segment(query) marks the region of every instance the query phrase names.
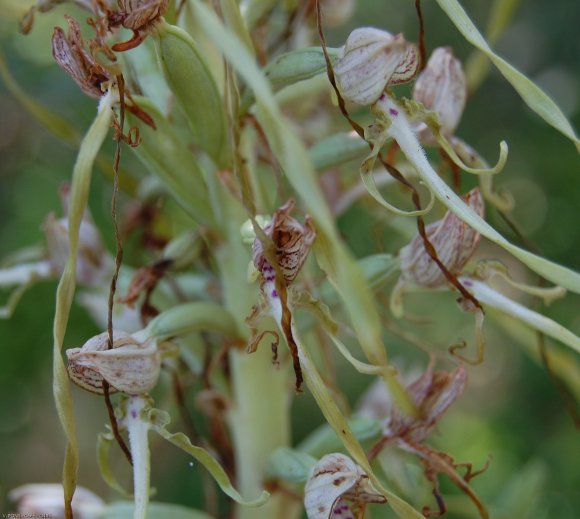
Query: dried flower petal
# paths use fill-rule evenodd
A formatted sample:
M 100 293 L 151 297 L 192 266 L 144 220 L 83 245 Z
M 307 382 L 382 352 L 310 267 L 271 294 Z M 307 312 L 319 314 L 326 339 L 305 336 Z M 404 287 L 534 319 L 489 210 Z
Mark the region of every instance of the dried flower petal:
M 133 395 L 141 394 L 150 391 L 156 384 L 159 376 L 161 363 L 159 350 L 155 341 L 151 339 L 141 343 L 134 336 L 122 331 L 113 331 L 113 348 L 108 350 L 108 332 L 103 333 L 92 338 L 81 347 L 67 350 L 69 377 L 78 385 L 89 391 L 102 394 L 102 383 L 103 379 L 109 383 L 113 389 Z
M 65 517 L 64 508 L 64 492 L 61 484 L 26 484 L 11 490 L 8 497 L 17 503 L 18 516 L 25 517 L 51 517 L 58 518 Z M 76 490 L 72 502 L 74 517 L 80 519 L 95 519 L 101 516 L 105 508 L 105 503 L 101 498 L 88 489 L 78 486 Z
M 396 408 L 392 409 L 390 418 L 386 425 L 385 434 L 390 437 L 404 438 L 413 442 L 421 442 L 426 438 L 450 406 L 464 391 L 467 381 L 467 371 L 464 366 L 460 366 L 451 372 L 441 371 L 434 371 L 432 363 L 420 378 L 407 387 L 408 393 L 419 409 L 419 418 L 402 415 Z
M 418 55 L 413 45 L 406 42 L 401 34 L 394 36 L 388 32 L 373 28 L 367 27 L 354 30 L 349 36 L 339 57 L 334 64 L 334 72 L 344 99 L 364 105 L 369 105 L 377 101 L 387 85 L 392 81 L 399 83 L 410 80 L 415 74 L 418 64 Z
M 110 76 L 106 69 L 101 65 L 97 61 L 85 48 L 78 23 L 72 17 L 65 15 L 69 29 L 68 33 L 65 37 L 64 31 L 59 27 L 55 28 L 52 39 L 52 45 L 53 55 L 59 66 L 65 70 L 79 86 L 83 92 L 91 97 L 100 98 L 103 94 L 103 84 L 110 80 Z
M 442 134 L 448 137 L 452 135 L 460 120 L 465 106 L 467 95 L 467 83 L 460 61 L 454 57 L 452 49 L 448 47 L 439 47 L 433 51 L 425 69 L 420 74 L 414 86 L 413 93 L 413 99 L 421 103 L 428 109 L 437 113 L 441 127 Z M 420 130 L 420 137 L 424 140 L 432 138 L 430 131 L 425 127 Z
M 159 21 L 168 7 L 168 0 L 119 0 L 120 12 L 116 13 L 110 17 L 111 26 L 120 24 L 124 27 L 133 31 L 133 36 L 130 40 L 113 45 L 112 49 L 119 52 L 129 50 L 138 46 L 144 39 L 153 26 Z
M 376 503 L 381 504 L 386 502 L 386 498 L 374 488 L 367 474 L 347 456 L 339 453 L 331 453 L 320 459 L 313 468 L 308 481 L 305 486 L 305 495 L 304 499 L 306 511 L 309 519 L 325 519 L 336 518 L 345 519 L 354 517 L 354 513 L 370 503 Z
M 276 248 L 276 258 L 285 280 L 286 284 L 290 284 L 294 281 L 306 259 L 311 246 L 316 236 L 316 232 L 309 216 L 306 216 L 304 226 L 289 215 L 294 206 L 294 201 L 290 200 L 275 212 L 271 221 L 264 229 L 265 234 L 273 240 Z M 253 244 L 252 252 L 254 265 L 266 278 L 272 275 L 273 270 L 264 253 L 263 245 L 257 237 Z M 273 279 L 266 279 L 266 281 L 273 281 Z
M 120 0 L 119 3 L 121 11 L 124 15 L 122 24 L 125 28 L 137 31 L 145 28 L 152 23 L 156 22 L 164 13 L 167 9 L 168 5 L 168 0 Z
M 435 249 L 440 260 L 452 274 L 458 275 L 473 254 L 479 242 L 480 234 L 463 221 L 452 212 L 448 211 L 443 219 L 434 222 L 426 227 L 426 234 Z M 445 286 L 447 279 L 425 250 L 422 237 L 417 235 L 408 245 L 401 249 L 400 254 L 402 274 L 401 278 L 403 282 L 412 282 L 420 286 L 432 288 Z M 475 188 L 462 197 L 463 201 L 480 216 L 484 216 L 484 204 L 479 188 Z

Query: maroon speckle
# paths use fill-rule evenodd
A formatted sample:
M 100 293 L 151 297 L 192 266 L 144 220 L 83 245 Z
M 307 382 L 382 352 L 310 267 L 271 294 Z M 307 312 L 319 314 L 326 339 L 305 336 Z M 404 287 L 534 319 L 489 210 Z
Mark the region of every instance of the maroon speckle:
M 386 95 L 384 93 L 380 96 L 379 100 L 381 101 L 384 101 L 386 99 Z
M 277 290 L 273 289 L 275 290 L 272 290 L 271 295 L 272 297 L 276 298 L 278 297 L 278 293 Z
M 394 117 L 396 117 L 397 116 L 399 112 L 395 109 L 394 108 L 390 108 L 389 110 L 389 114 Z

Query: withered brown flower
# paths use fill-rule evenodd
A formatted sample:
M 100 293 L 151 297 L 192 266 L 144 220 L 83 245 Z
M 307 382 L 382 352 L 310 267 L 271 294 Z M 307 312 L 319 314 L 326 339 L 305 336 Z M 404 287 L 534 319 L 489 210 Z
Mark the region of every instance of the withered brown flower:
M 407 387 L 409 395 L 419 409 L 418 417 L 413 417 L 401 414 L 395 406 L 391 411 L 389 419 L 385 425 L 384 435 L 391 437 L 404 438 L 413 442 L 421 442 L 425 440 L 445 412 L 464 391 L 467 381 L 467 372 L 464 366 L 460 366 L 451 372 L 434 370 L 431 364 L 420 378 Z
M 133 31 L 133 36 L 130 40 L 113 45 L 112 49 L 119 52 L 129 50 L 139 45 L 144 39 L 147 33 L 155 23 L 157 23 L 168 7 L 168 0 L 118 0 L 119 12 L 115 14 L 122 26 Z
M 289 215 L 294 206 L 294 200 L 290 199 L 283 206 L 276 210 L 271 221 L 264 229 L 265 234 L 273 240 L 275 247 L 276 259 L 287 285 L 291 284 L 295 279 L 306 259 L 316 234 L 311 218 L 307 215 L 303 225 Z M 252 248 L 253 262 L 258 271 L 262 273 L 265 281 L 274 281 L 275 273 L 264 252 L 264 247 L 260 240 L 256 238 Z
M 111 79 L 109 72 L 99 63 L 94 56 L 85 49 L 85 45 L 81 35 L 80 27 L 75 19 L 65 14 L 68 25 L 68 32 L 67 36 L 59 26 L 55 28 L 52 39 L 52 45 L 53 55 L 59 66 L 65 70 L 78 85 L 84 93 L 94 98 L 99 98 L 104 94 L 102 85 Z
M 452 274 L 458 275 L 473 254 L 480 240 L 480 234 L 459 218 L 455 213 L 448 211 L 443 219 L 434 222 L 426 227 L 426 235 L 436 251 L 439 259 Z M 401 282 L 412 282 L 421 287 L 436 288 L 446 285 L 446 279 L 445 275 L 429 255 L 425 249 L 423 238 L 418 234 L 409 244 L 401 249 L 400 256 L 402 273 Z M 483 218 L 484 212 L 484 202 L 479 188 L 475 188 L 461 198 L 474 212 Z

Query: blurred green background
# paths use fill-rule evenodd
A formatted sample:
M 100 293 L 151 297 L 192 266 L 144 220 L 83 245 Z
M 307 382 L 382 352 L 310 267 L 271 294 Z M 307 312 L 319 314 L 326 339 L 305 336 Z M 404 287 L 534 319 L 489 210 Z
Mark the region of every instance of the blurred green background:
M 580 437 L 557 390 L 543 368 L 502 331 L 488 327 L 487 363 L 470 371 L 470 386 L 429 441 L 461 461 L 469 460 L 480 466 L 493 453 L 492 467 L 473 482 L 476 489 L 494 511 L 493 518 L 578 518 L 580 507 Z M 506 139 L 511 149 L 508 164 L 497 183 L 511 190 L 517 200 L 514 215 L 527 237 L 540 246 L 546 257 L 580 271 L 580 163 L 573 145 L 531 112 L 499 74 L 493 71 L 469 102 L 457 133 L 493 162 L 500 139 Z M 12 318 L 0 325 L 0 511 L 12 510 L 5 493 L 17 485 L 32 482 L 57 482 L 60 477 L 64 443 L 51 398 L 51 330 L 56 282 L 46 282 L 36 286 L 25 295 Z M 14 250 L 42 241 L 41 224 L 47 212 L 61 211 L 56 188 L 70 175 L 76 152 L 52 136 L 23 109 L 0 81 L 0 260 Z M 522 2 L 507 30 L 496 46 L 500 54 L 544 88 L 555 99 L 576 128 L 580 128 L 580 14 L 577 3 L 569 0 L 531 0 Z M 26 92 L 71 122 L 82 135 L 95 113 L 95 101 L 87 98 L 52 62 L 49 37 L 55 24 L 62 23 L 62 7 L 38 19 L 33 33 L 25 38 L 15 28 L 26 2 L 0 0 L 0 45 L 13 75 Z M 198 473 L 179 452 L 159 443 L 153 449 L 155 499 L 197 506 L 202 502 Z M 371 24 L 414 39 L 418 29 L 412 0 L 368 0 L 359 2 L 355 18 L 344 28 L 328 33 L 329 45 L 339 46 L 353 27 Z M 74 391 L 82 459 L 80 482 L 106 499 L 115 497 L 102 481 L 95 463 L 95 436 L 106 421 L 105 409 L 90 394 Z M 461 60 L 469 57 L 471 50 L 434 2 L 424 1 L 427 49 L 449 44 Z M 360 231 L 361 224 L 370 228 L 385 216 L 368 202 L 348 211 L 338 223 L 358 257 L 377 251 L 376 244 Z M 451 297 L 443 306 L 436 297 L 414 301 L 413 312 L 444 323 L 459 336 L 471 337 L 471 322 L 456 311 Z M 111 186 L 98 172 L 94 177 L 90 203 L 92 212 L 111 250 L 113 241 L 109 214 Z M 294 400 L 294 438 L 298 442 L 323 419 L 310 397 L 305 394 Z M 580 296 L 570 295 L 546 309 L 546 313 L 580 334 Z M 65 345 L 71 348 L 99 331 L 81 309 L 74 307 Z M 387 336 L 393 357 L 408 368 L 419 355 L 394 335 Z M 351 403 L 355 403 L 368 380 L 345 369 L 342 383 Z M 490 3 L 468 0 L 463 3 L 480 28 L 485 27 Z M 450 342 L 438 326 L 423 325 L 420 334 L 431 334 L 433 342 Z M 383 249 L 393 252 L 405 243 L 394 231 Z M 444 484 L 455 497 L 448 499 L 450 510 L 463 508 L 464 497 Z M 518 240 L 493 212 L 488 219 L 509 238 Z

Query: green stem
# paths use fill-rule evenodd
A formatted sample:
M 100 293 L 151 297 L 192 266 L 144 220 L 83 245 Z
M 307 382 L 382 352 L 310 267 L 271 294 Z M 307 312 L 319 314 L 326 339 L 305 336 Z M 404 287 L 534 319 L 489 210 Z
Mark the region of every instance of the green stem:
M 230 363 L 232 401 L 228 417 L 236 458 L 236 477 L 241 495 L 249 496 L 259 495 L 264 487 L 266 465 L 270 455 L 276 448 L 290 446 L 290 418 L 289 414 L 290 390 L 288 371 L 282 367 L 278 369 L 272 364 L 271 353 L 266 343 L 254 353 L 247 354 L 243 344 L 241 349 L 232 346 L 229 357 Z M 245 320 L 251 312 L 252 304 L 258 300 L 258 287 L 247 282 L 247 267 L 250 259 L 249 252 L 240 239 L 240 227 L 247 217 L 243 209 L 228 193 L 223 192 L 222 204 L 225 211 L 227 242 L 217 253 L 219 268 L 221 273 L 225 305 L 236 321 L 238 336 L 247 341 L 250 332 Z M 297 516 L 296 508 L 289 505 L 285 496 L 278 492 L 272 495 L 266 504 L 258 508 L 237 507 L 235 519 L 292 519 Z
M 147 509 L 149 498 L 150 468 L 150 456 L 148 442 L 149 423 L 143 418 L 144 411 L 147 406 L 147 399 L 137 394 L 129 397 L 127 408 L 127 413 L 125 419 L 125 425 L 127 429 L 133 464 L 134 494 L 134 519 L 145 519 L 147 515 Z
M 272 452 L 278 448 L 290 445 L 289 405 L 290 401 L 287 369 L 273 367 L 270 350 L 264 345 L 251 355 L 242 350 L 232 350 L 230 357 L 230 366 L 232 378 L 233 405 L 229 415 L 229 419 L 236 455 L 237 478 L 240 492 L 244 495 L 257 495 L 262 491 L 264 484 L 264 474 L 268 459 Z M 289 519 L 295 516 L 280 493 L 274 493 L 266 504 L 259 508 L 238 507 L 236 515 L 237 519 Z

